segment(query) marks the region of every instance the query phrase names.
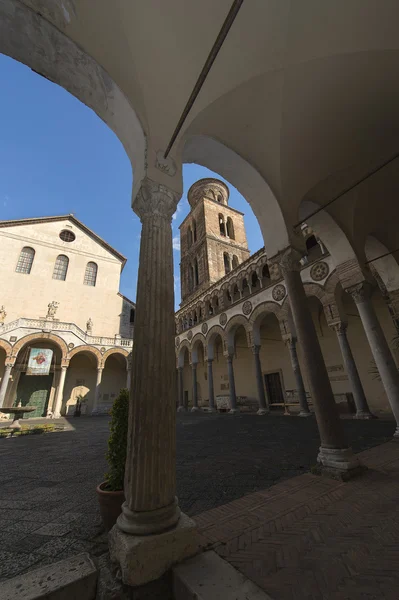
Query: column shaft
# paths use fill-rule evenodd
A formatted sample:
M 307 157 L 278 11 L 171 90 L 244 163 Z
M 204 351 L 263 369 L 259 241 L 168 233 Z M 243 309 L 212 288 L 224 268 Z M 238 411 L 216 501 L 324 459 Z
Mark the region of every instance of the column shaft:
M 182 412 L 185 410 L 184 403 L 184 398 L 183 391 L 184 386 L 183 381 L 183 367 L 178 367 L 178 412 Z
M 372 287 L 366 282 L 345 290 L 352 295 L 357 306 L 359 313 L 370 347 L 394 416 L 397 424 L 395 433 L 395 437 L 399 437 L 399 373 L 380 324 L 373 307 L 371 300 Z
M 174 292 L 172 233 L 171 222 L 179 197 L 172 190 L 147 178 L 142 181 L 140 190 L 133 203 L 133 209 L 139 215 L 142 222 L 135 325 L 135 337 L 133 350 L 132 389 L 129 417 L 128 443 L 124 490 L 126 499 L 117 522 L 119 528 L 124 532 L 139 535 L 153 534 L 172 528 L 179 521 L 180 513 L 176 496 L 176 404 Z
M 208 359 L 207 363 L 208 367 L 208 382 L 209 404 L 209 408 L 212 412 L 216 410 L 215 403 L 214 391 L 213 370 L 213 361 L 212 359 Z
M 257 385 L 259 405 L 258 415 L 262 415 L 269 412 L 267 404 L 264 386 L 263 379 L 261 363 L 260 358 L 260 345 L 253 345 L 252 349 L 254 357 L 255 373 Z
M 97 371 L 96 375 L 96 379 L 95 394 L 93 407 L 92 412 L 92 414 L 96 414 L 98 410 L 98 406 L 101 392 L 101 385 L 103 368 L 98 368 Z
M 193 397 L 193 405 L 191 411 L 194 412 L 199 410 L 198 405 L 198 397 L 197 376 L 197 363 L 192 363 L 192 381 L 193 389 L 192 387 Z
M 126 387 L 129 391 L 131 387 L 131 368 L 128 368 L 127 371 L 126 383 Z
M 58 419 L 61 415 L 61 412 L 63 396 L 64 387 L 67 369 L 67 366 L 62 366 L 61 369 L 60 377 L 56 395 L 54 410 L 54 417 Z
M 228 374 L 229 385 L 230 407 L 230 413 L 234 413 L 238 412 L 236 399 L 235 380 L 234 375 L 233 358 L 232 354 L 227 356 Z
M 11 373 L 12 365 L 6 363 L 5 368 L 5 369 L 1 383 L 0 390 L 0 408 L 3 406 L 6 395 L 8 385 Z
M 296 339 L 291 337 L 287 340 L 287 344 L 289 351 L 290 355 L 291 363 L 294 373 L 299 399 L 300 411 L 299 416 L 307 416 L 311 415 L 308 404 L 307 399 L 305 388 L 298 358 L 296 344 Z
M 345 323 L 334 324 L 333 327 L 336 332 L 344 363 L 351 387 L 356 408 L 356 417 L 366 419 L 373 418 L 368 405 L 358 371 L 349 343 L 346 332 L 347 326 Z

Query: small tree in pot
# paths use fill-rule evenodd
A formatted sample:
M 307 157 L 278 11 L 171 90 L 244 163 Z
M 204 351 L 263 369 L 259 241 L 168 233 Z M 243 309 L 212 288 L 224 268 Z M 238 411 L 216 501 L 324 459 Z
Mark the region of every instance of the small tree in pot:
M 128 418 L 129 404 L 129 393 L 127 389 L 121 389 L 119 396 L 115 399 L 111 411 L 110 433 L 108 444 L 107 461 L 109 465 L 109 470 L 105 476 L 105 481 L 100 484 L 97 488 L 97 492 L 99 500 L 101 516 L 105 527 L 108 532 L 115 523 L 122 509 L 122 505 L 125 499 L 123 490 L 124 482 L 124 477 L 127 449 Z

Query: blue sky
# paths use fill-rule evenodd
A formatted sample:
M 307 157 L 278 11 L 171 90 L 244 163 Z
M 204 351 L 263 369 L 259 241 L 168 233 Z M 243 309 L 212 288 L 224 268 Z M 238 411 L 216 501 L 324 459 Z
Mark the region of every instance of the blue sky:
M 0 102 L 1 125 L 0 134 L 0 220 L 72 213 L 128 258 L 121 280 L 121 292 L 135 301 L 136 293 L 141 224 L 131 209 L 132 172 L 129 159 L 117 137 L 93 112 L 63 89 L 35 73 L 25 66 L 0 54 L 0 75 L 2 83 Z M 173 221 L 175 288 L 176 308 L 180 302 L 179 251 L 179 225 L 188 213 L 187 190 L 199 178 L 219 175 L 196 165 L 185 165 L 184 170 L 184 192 Z M 264 245 L 257 221 L 246 201 L 227 181 L 230 189 L 230 205 L 244 213 L 249 247 L 252 253 Z

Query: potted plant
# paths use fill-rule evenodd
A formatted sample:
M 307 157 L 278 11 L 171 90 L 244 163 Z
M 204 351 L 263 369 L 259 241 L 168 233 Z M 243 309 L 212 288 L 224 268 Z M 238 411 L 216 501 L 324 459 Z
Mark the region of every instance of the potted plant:
M 107 460 L 109 467 L 109 471 L 105 474 L 105 479 L 97 488 L 101 516 L 106 530 L 109 531 L 113 526 L 122 510 L 122 505 L 125 499 L 123 490 L 124 482 L 124 476 L 127 448 L 128 419 L 129 403 L 129 393 L 127 389 L 121 389 L 119 396 L 115 400 L 111 410 L 110 433 L 108 444 Z

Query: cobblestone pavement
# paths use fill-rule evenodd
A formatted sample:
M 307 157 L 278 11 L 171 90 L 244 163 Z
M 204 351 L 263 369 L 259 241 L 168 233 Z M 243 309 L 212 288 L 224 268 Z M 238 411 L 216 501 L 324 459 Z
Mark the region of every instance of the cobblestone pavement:
M 44 565 L 83 551 L 98 555 L 106 550 L 106 537 L 101 528 L 95 491 L 97 484 L 102 481 L 106 467 L 105 456 L 108 433 L 108 419 L 104 417 L 70 419 L 71 430 L 59 433 L 0 440 L 0 580 L 14 576 L 24 571 Z M 279 416 L 259 417 L 255 415 L 210 415 L 201 414 L 178 414 L 177 438 L 178 442 L 177 474 L 180 505 L 187 514 L 194 515 L 229 502 L 251 492 L 265 489 L 283 480 L 305 472 L 315 463 L 318 446 L 317 428 L 314 420 Z M 392 436 L 394 429 L 393 421 L 351 421 L 343 422 L 351 443 L 356 451 L 384 442 Z

